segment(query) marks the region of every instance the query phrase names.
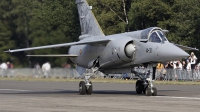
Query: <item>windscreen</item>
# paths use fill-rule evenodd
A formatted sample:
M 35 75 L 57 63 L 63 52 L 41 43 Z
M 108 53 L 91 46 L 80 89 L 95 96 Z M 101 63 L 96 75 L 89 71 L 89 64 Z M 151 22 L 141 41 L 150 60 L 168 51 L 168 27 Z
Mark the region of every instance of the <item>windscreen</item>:
M 161 41 L 161 40 L 157 34 L 158 33 L 154 32 L 150 35 L 149 42 L 151 42 L 160 43 Z
M 168 41 L 161 31 L 157 31 L 157 32 L 161 38 L 165 41 Z

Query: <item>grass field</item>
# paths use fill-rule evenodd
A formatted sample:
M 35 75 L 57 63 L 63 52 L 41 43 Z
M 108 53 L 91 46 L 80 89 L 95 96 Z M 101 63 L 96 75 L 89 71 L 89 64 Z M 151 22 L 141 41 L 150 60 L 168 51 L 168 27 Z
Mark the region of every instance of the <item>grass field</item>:
M 54 82 L 78 82 L 84 80 L 82 79 L 67 79 L 51 78 L 47 78 L 49 79 L 43 78 L 35 78 L 27 77 L 29 78 L 25 77 L 17 77 L 13 78 L 5 77 L 7 78 L 0 77 L 0 81 L 3 80 L 8 80 L 23 81 L 39 81 Z M 136 83 L 137 80 L 128 80 L 118 79 L 104 78 L 106 79 L 100 78 L 94 78 L 96 79 L 91 79 L 92 82 L 107 83 L 134 83 L 132 84 Z M 158 84 L 173 85 L 200 85 L 200 81 L 154 81 L 154 84 Z

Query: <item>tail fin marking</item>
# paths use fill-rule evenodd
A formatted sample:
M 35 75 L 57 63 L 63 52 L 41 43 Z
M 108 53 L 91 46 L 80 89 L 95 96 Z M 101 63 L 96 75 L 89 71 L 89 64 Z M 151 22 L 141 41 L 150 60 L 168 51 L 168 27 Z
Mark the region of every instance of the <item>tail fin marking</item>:
M 82 35 L 86 35 L 87 33 L 87 35 L 98 36 L 105 36 L 96 19 L 93 14 L 91 10 L 92 7 L 89 6 L 86 0 L 76 0 L 76 2 L 78 10 L 80 22 L 81 27 Z

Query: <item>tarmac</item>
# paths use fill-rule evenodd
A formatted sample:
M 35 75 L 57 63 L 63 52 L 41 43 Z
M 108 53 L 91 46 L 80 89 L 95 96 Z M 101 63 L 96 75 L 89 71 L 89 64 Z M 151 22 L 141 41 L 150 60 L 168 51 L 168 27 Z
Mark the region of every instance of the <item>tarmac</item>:
M 200 112 L 200 86 L 196 85 L 156 85 L 158 92 L 158 96 L 154 96 L 148 97 L 143 94 L 139 95 L 135 91 L 135 84 L 104 83 L 93 83 L 93 95 L 79 95 L 78 90 L 78 82 L 53 82 L 31 81 L 10 81 L 0 81 L 0 112 L 123 112 L 121 111 L 128 112 Z

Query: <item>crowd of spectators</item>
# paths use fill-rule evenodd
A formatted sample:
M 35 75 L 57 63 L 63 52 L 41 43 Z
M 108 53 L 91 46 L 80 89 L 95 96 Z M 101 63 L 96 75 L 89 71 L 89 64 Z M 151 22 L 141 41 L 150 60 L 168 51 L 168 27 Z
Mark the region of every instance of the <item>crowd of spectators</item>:
M 187 59 L 183 60 L 177 60 L 164 63 L 158 63 L 156 67 L 157 68 L 156 71 L 156 80 L 175 80 L 173 81 L 182 80 L 180 81 L 189 80 L 195 80 L 200 78 L 200 72 L 199 74 L 200 67 L 200 63 L 197 63 L 198 59 L 197 58 L 193 52 L 191 52 L 191 54 Z
M 51 64 L 48 62 L 47 62 L 43 64 L 41 68 L 39 64 L 40 63 L 36 63 L 34 67 L 35 71 L 36 78 L 37 77 L 38 77 L 42 75 L 44 75 L 45 78 L 49 78 L 51 74 Z M 70 64 L 67 63 L 63 63 L 61 66 L 61 67 L 66 69 L 71 68 Z

